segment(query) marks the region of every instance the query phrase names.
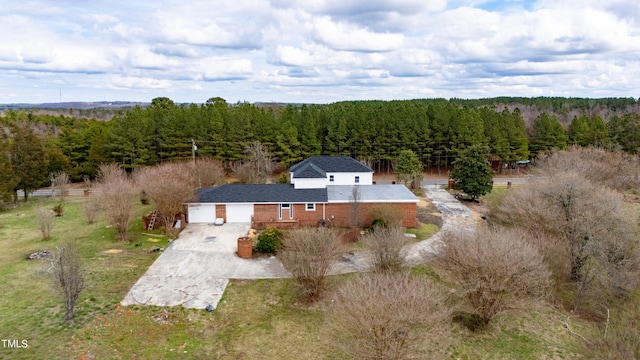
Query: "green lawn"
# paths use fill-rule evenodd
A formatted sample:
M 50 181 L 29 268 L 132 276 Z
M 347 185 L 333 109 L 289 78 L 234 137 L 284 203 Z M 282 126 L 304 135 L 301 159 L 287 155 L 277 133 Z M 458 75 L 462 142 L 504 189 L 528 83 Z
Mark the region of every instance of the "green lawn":
M 331 347 L 323 308 L 329 304 L 321 303 L 310 307 L 296 302 L 295 283 L 291 280 L 232 280 L 216 310 L 209 312 L 202 310 L 137 306 L 119 307 L 118 303 L 159 254 L 148 252 L 156 246 L 166 246 L 166 242 L 151 242 L 156 239 L 142 234 L 140 216 L 151 209 L 138 204 L 136 220 L 132 225 L 133 239 L 131 243 L 117 242 L 115 231 L 102 220 L 87 226 L 81 211 L 83 198 L 71 198 L 66 202 L 64 216 L 56 219 L 52 240 L 43 241 L 35 226 L 33 211 L 37 201 L 1 213 L 0 242 L 0 338 L 27 340 L 29 347 L 24 349 L 0 348 L 0 359 L 65 359 L 69 358 L 104 359 L 184 359 L 189 358 L 222 359 L 338 359 L 345 358 Z M 451 335 L 446 351 L 450 359 L 574 359 L 579 340 L 569 335 L 562 324 L 568 314 L 551 306 L 534 303 L 521 306 L 498 317 L 489 332 L 475 335 L 454 322 L 448 325 Z M 46 260 L 24 260 L 26 255 L 37 250 L 52 249 L 67 240 L 78 242 L 86 273 L 86 289 L 81 295 L 76 318 L 69 323 L 64 323 L 61 297 L 52 289 Z M 428 265 L 422 265 L 413 271 L 414 275 L 438 280 L 438 276 Z M 337 284 L 351 275 L 331 277 L 330 284 Z M 575 319 L 575 327 L 579 329 L 590 324 Z M 434 229 L 421 228 L 416 232 L 425 236 Z M 44 205 L 53 206 L 57 201 L 47 200 Z M 118 253 L 106 250 L 123 250 Z

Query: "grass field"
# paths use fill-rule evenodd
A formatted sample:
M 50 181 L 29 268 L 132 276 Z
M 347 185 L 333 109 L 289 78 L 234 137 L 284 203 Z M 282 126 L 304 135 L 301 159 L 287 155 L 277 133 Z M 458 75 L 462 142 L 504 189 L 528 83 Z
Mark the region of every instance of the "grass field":
M 310 307 L 297 302 L 295 283 L 291 280 L 232 280 L 216 310 L 212 312 L 189 309 L 134 306 L 120 307 L 119 302 L 135 282 L 159 255 L 149 251 L 157 246 L 166 246 L 166 239 L 142 235 L 140 216 L 151 209 L 138 204 L 136 220 L 132 225 L 132 243 L 118 242 L 114 231 L 102 220 L 87 226 L 82 213 L 82 198 L 71 198 L 65 203 L 65 215 L 56 219 L 51 241 L 43 241 L 34 221 L 33 210 L 36 205 L 54 206 L 55 200 L 33 201 L 12 210 L 1 212 L 0 241 L 0 338 L 6 339 L 28 340 L 28 347 L 18 349 L 0 348 L 0 359 L 130 359 L 134 358 L 147 359 L 344 359 L 331 345 L 322 303 Z M 499 316 L 487 333 L 475 334 L 454 323 L 449 324 L 450 339 L 444 351 L 449 359 L 574 359 L 580 340 L 567 333 L 562 324 L 568 315 L 559 308 L 542 303 L 525 303 Z M 86 276 L 86 288 L 81 296 L 76 316 L 69 324 L 63 321 L 62 298 L 54 291 L 47 268 L 47 260 L 25 260 L 25 255 L 38 250 L 52 250 L 67 240 L 76 241 L 81 253 Z M 427 265 L 414 268 L 414 276 L 437 277 Z M 578 330 L 588 328 L 591 324 L 577 319 L 571 324 Z M 330 285 L 344 281 L 347 276 L 330 277 Z M 417 229 L 421 236 L 434 230 Z

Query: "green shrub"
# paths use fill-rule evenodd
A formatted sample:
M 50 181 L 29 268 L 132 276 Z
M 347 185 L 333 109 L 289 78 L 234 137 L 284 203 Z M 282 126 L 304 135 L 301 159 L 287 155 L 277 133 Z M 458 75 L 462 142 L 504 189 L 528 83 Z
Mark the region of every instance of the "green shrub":
M 281 240 L 283 235 L 280 229 L 274 228 L 268 228 L 260 233 L 258 237 L 258 241 L 256 247 L 256 251 L 265 254 L 274 254 L 280 245 Z

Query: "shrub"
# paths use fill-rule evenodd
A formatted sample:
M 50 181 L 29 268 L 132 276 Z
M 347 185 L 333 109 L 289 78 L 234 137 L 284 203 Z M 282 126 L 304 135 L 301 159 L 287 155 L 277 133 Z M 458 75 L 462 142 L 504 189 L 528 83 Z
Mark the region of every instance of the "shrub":
M 380 205 L 374 207 L 369 211 L 369 215 L 372 220 L 372 227 L 393 227 L 400 226 L 402 221 L 402 213 L 398 209 L 391 205 Z
M 543 262 L 543 257 L 534 246 L 524 239 L 525 235 L 521 232 L 499 228 L 478 228 L 475 233 L 447 233 L 443 238 L 444 246 L 441 247 L 436 263 L 450 278 L 451 282 L 458 285 L 461 298 L 465 299 L 478 329 L 487 325 L 495 315 L 514 304 L 519 297 L 541 297 L 545 295 L 552 283 L 551 274 Z
M 392 273 L 374 273 L 370 274 L 360 274 L 346 281 L 339 287 L 328 308 L 328 323 L 331 328 L 329 332 L 334 338 L 333 345 L 356 359 L 374 359 L 443 358 L 443 354 L 436 354 L 447 346 L 434 346 L 442 337 L 444 320 L 448 318 L 450 313 L 443 292 L 428 281 L 411 277 L 406 274 Z
M 406 253 L 403 247 L 409 243 L 408 239 L 401 228 L 393 227 L 395 228 L 374 227 L 373 231 L 367 234 L 363 240 L 371 254 L 370 261 L 371 270 L 375 272 L 397 272 L 401 271 L 405 261 Z
M 280 229 L 274 228 L 268 228 L 260 233 L 258 237 L 258 241 L 256 247 L 256 251 L 265 254 L 271 254 L 275 253 L 280 246 L 281 240 L 283 235 Z
M 341 254 L 343 249 L 337 235 L 332 229 L 324 228 L 305 228 L 288 232 L 282 241 L 283 245 L 277 256 L 284 266 L 293 276 L 300 287 L 300 298 L 307 303 L 312 303 L 320 299 L 325 289 L 325 281 L 334 260 Z

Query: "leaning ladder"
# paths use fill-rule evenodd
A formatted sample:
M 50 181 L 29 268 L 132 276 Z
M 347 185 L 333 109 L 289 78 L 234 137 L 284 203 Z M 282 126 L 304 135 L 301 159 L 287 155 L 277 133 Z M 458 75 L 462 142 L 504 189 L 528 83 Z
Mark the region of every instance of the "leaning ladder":
M 151 213 L 151 217 L 148 224 L 147 229 L 148 230 L 153 230 L 154 228 L 157 217 L 158 212 L 159 211 L 155 210 Z

